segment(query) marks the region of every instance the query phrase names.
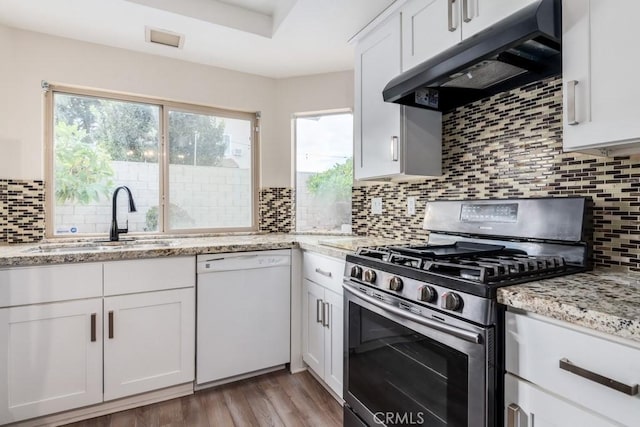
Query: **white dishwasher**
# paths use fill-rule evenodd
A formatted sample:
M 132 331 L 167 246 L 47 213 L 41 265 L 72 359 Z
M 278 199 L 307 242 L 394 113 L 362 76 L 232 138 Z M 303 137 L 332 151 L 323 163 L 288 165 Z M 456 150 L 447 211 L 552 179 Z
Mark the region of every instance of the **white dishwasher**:
M 196 363 L 196 389 L 262 373 L 290 362 L 290 304 L 291 250 L 266 251 L 201 255 L 197 257 L 197 340 Z

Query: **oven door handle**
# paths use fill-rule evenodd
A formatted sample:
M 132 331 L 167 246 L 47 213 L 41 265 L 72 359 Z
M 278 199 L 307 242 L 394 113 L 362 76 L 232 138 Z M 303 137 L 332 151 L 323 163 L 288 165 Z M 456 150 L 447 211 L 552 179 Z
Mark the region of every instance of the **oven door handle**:
M 344 290 L 357 297 L 371 304 L 384 310 L 427 327 L 456 337 L 475 344 L 480 344 L 482 339 L 480 334 L 460 328 L 419 316 L 407 311 L 385 303 L 376 298 L 363 293 L 356 293 L 348 284 L 343 284 Z

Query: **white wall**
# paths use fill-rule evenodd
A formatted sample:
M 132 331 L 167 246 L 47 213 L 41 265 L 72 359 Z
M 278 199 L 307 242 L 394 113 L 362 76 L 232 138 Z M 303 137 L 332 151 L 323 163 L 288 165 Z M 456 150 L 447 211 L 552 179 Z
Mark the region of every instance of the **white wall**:
M 291 186 L 291 148 L 290 121 L 292 113 L 349 107 L 353 106 L 353 72 L 345 72 L 278 80 L 202 65 L 26 31 L 8 28 L 0 25 L 0 115 L 0 178 L 25 179 L 44 179 L 43 96 L 40 86 L 41 81 L 137 94 L 238 110 L 262 112 L 261 133 L 261 187 Z
M 263 160 L 272 165 L 278 165 L 278 180 L 288 182 L 290 187 L 293 181 L 292 164 L 291 159 L 293 154 L 292 131 L 292 118 L 295 113 L 316 112 L 341 109 L 353 109 L 354 99 L 354 75 L 352 71 L 337 72 L 278 80 L 277 85 L 276 140 L 282 142 L 282 148 L 275 153 L 264 153 Z

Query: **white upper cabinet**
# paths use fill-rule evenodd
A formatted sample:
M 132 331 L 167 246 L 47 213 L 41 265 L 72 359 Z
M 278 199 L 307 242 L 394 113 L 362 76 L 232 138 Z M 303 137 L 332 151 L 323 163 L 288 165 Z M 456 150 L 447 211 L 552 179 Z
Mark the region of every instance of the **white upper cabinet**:
M 441 174 L 441 114 L 437 112 L 400 106 L 396 104 L 384 102 L 382 92 L 387 83 L 401 72 L 401 17 L 396 13 L 360 41 L 356 49 L 355 79 L 354 146 L 354 166 L 356 179 L 365 179 L 388 178 L 408 176 L 435 176 Z
M 401 11 L 402 21 L 402 71 L 407 70 L 461 41 L 462 34 L 460 23 L 460 1 L 442 0 L 415 0 L 407 3 Z
M 413 0 L 406 3 L 401 10 L 402 22 L 402 71 L 405 71 L 432 57 L 463 40 L 476 34 L 524 7 L 539 0 Z
M 462 27 L 462 39 L 466 39 L 483 30 L 530 4 L 539 0 L 458 0 L 455 2 L 462 3 L 461 9 Z
M 640 152 L 640 121 L 638 117 L 638 99 L 640 95 L 640 87 L 637 83 L 637 69 L 640 64 L 640 58 L 634 51 L 633 44 L 640 34 L 636 19 L 640 11 L 640 2 L 632 0 L 609 1 L 605 0 L 563 0 L 563 93 L 564 151 L 578 150 L 616 154 L 617 148 L 628 152 Z

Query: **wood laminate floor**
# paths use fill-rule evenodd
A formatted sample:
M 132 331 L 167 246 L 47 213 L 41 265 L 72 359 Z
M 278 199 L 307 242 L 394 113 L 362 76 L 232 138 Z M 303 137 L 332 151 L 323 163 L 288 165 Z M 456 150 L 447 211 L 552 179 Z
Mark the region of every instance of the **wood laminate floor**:
M 130 427 L 154 426 L 215 427 L 290 426 L 294 427 L 311 426 L 327 427 L 342 426 L 342 407 L 307 371 L 292 375 L 283 370 L 261 376 L 214 388 L 200 391 L 192 395 L 83 421 L 67 425 L 74 427 Z

